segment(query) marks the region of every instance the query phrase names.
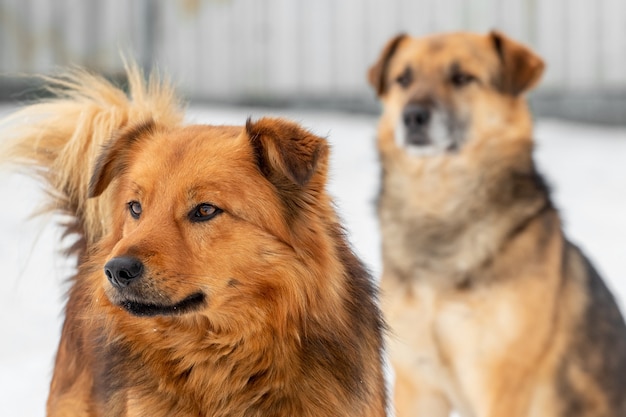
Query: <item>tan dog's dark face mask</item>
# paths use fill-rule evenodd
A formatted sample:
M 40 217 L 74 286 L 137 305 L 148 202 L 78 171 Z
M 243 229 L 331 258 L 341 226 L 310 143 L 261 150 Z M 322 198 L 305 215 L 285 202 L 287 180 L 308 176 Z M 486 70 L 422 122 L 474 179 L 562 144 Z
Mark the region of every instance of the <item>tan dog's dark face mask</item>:
M 399 35 L 388 42 L 379 59 L 369 70 L 368 78 L 384 106 L 381 128 L 388 139 L 412 155 L 436 155 L 456 151 L 474 137 L 485 138 L 505 126 L 510 129 L 512 125 L 522 130 L 530 130 L 530 123 L 525 111 L 519 111 L 523 101 L 518 99 L 520 95 L 534 86 L 541 76 L 544 66 L 542 60 L 527 48 L 497 32 L 492 32 L 486 35 L 467 33 L 454 33 L 421 38 L 412 38 L 405 35 Z

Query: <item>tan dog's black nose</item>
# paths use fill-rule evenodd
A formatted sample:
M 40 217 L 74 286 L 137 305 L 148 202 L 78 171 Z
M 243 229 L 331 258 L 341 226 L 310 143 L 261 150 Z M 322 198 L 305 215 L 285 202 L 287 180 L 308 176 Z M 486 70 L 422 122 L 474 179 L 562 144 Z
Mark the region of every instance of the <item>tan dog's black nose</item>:
M 431 116 L 431 112 L 429 108 L 422 105 L 416 104 L 408 104 L 405 108 L 403 114 L 403 121 L 406 128 L 409 133 L 415 132 L 420 130 L 427 126 L 430 120 Z
M 133 257 L 126 257 L 117 257 L 112 259 L 105 264 L 104 270 L 107 277 L 111 284 L 117 288 L 124 288 L 131 284 L 131 282 L 141 277 L 143 273 L 144 267 L 141 261 Z

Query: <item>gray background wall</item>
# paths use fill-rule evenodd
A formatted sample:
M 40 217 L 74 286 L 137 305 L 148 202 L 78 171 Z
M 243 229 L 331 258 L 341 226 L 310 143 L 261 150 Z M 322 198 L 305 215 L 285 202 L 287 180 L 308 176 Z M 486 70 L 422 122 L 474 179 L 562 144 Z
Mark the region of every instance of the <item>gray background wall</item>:
M 16 83 L 17 73 L 47 73 L 69 64 L 77 64 L 114 76 L 122 72 L 121 51 L 134 58 L 147 68 L 158 66 L 180 86 L 181 92 L 194 99 L 214 102 L 328 106 L 351 110 L 376 110 L 375 100 L 365 81 L 365 73 L 388 38 L 399 32 L 407 32 L 415 35 L 454 30 L 486 31 L 497 28 L 530 45 L 544 57 L 548 65 L 544 80 L 532 99 L 535 110 L 542 115 L 574 117 L 580 120 L 626 124 L 626 0 L 128 0 L 0 0 L 0 74 L 0 96 L 13 98 L 24 88 L 24 81 Z

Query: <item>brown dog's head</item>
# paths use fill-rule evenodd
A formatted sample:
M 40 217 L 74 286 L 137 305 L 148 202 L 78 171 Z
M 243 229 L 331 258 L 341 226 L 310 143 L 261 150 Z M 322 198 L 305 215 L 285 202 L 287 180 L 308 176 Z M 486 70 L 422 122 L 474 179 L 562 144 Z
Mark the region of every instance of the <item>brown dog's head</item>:
M 415 155 L 437 155 L 458 150 L 465 143 L 476 137 L 485 137 L 505 127 L 519 129 L 521 134 L 530 134 L 530 117 L 520 96 L 535 85 L 543 72 L 544 65 L 541 59 L 526 47 L 495 31 L 485 35 L 466 33 L 456 33 L 417 38 L 400 35 L 388 42 L 379 59 L 369 70 L 368 79 L 385 107 L 380 126 L 384 133 L 379 140 L 389 140 L 388 146 L 396 145 Z
M 151 121 L 128 128 L 112 140 L 99 159 L 90 186 L 90 196 L 99 196 L 107 187 L 113 187 L 115 213 L 113 231 L 101 244 L 105 265 L 101 280 L 107 299 L 136 316 L 162 316 L 209 312 L 214 324 L 233 325 L 228 319 L 235 317 L 245 321 L 252 315 L 263 316 L 266 307 L 277 304 L 288 310 L 290 300 L 304 299 L 298 279 L 306 275 L 301 260 L 307 256 L 323 256 L 324 243 L 313 241 L 324 234 L 320 219 L 332 217 L 324 191 L 326 179 L 328 148 L 326 141 L 290 122 L 278 119 L 265 118 L 255 122 L 248 121 L 245 127 L 225 126 L 191 126 L 170 128 Z

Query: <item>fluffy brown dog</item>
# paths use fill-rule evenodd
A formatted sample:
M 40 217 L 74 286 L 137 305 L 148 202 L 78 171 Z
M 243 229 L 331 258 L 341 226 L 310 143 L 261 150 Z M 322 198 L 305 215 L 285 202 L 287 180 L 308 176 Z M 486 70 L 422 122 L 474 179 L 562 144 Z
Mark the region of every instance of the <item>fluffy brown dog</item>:
M 375 301 L 375 291 L 369 276 L 349 247 L 325 189 L 329 149 L 325 140 L 288 121 L 266 118 L 239 126 L 183 125 L 181 109 L 169 86 L 153 79 L 147 86 L 137 69 L 128 70 L 130 97 L 100 77 L 79 72 L 52 81 L 57 98 L 27 107 L 4 123 L 14 140 L 5 154 L 42 176 L 54 197 L 52 207 L 73 219 L 66 230 L 81 237 L 71 250 L 78 255 L 78 271 L 72 281 L 47 409 L 49 416 L 384 416 L 386 401 L 381 352 L 383 323 Z
M 537 83 L 543 71 L 543 61 L 526 47 L 495 31 L 486 35 L 459 33 L 417 38 L 398 36 L 390 41 L 369 73 L 369 80 L 384 105 L 377 138 L 382 164 L 382 187 L 378 208 L 382 233 L 384 271 L 382 281 L 385 310 L 394 336 L 389 346 L 396 373 L 396 404 L 399 416 L 447 416 L 452 408 L 466 416 L 482 417 L 551 416 L 626 416 L 626 327 L 613 298 L 585 256 L 563 236 L 559 215 L 533 162 L 532 122 L 523 94 Z

